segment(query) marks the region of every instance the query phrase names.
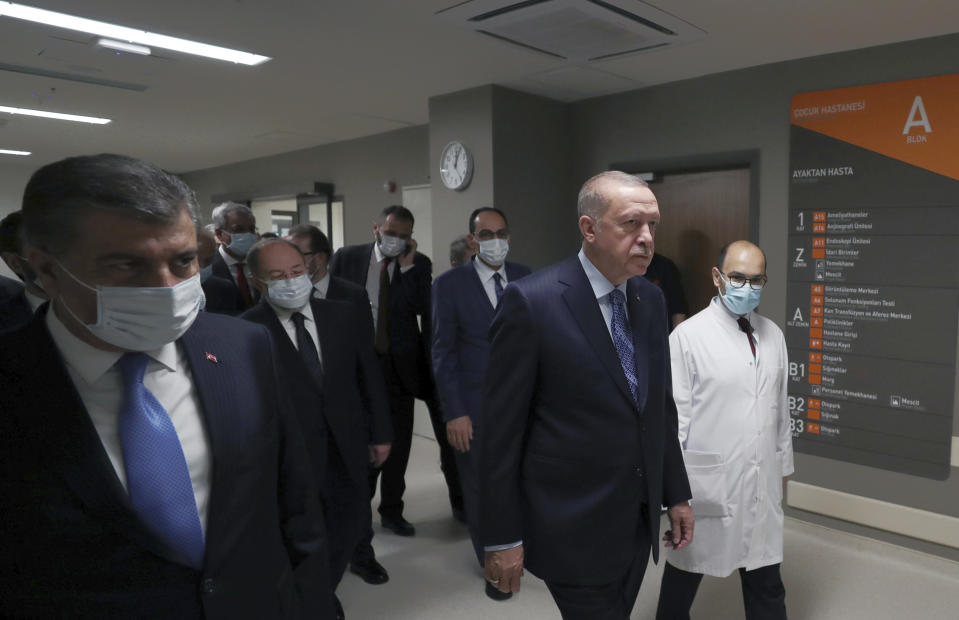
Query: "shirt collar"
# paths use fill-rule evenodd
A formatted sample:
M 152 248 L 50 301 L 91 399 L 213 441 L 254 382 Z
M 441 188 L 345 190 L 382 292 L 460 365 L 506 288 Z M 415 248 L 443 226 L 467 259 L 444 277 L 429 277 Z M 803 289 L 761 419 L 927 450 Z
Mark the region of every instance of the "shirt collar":
M 296 313 L 302 314 L 306 320 L 311 323 L 315 321 L 310 302 L 308 301 L 303 307 L 296 309 L 289 309 L 270 304 L 279 319 L 283 323 L 288 323 L 292 321 L 292 316 Z
M 501 277 L 502 283 L 505 287 L 507 280 L 505 270 L 506 269 L 494 270 L 481 260 L 479 260 L 475 255 L 471 260 L 478 275 L 482 283 L 485 283 L 494 277 L 495 274 L 499 273 Z
M 328 270 L 323 277 L 318 281 L 314 285 L 314 289 L 318 291 L 324 299 L 327 297 L 330 283 L 330 274 Z
M 614 289 L 618 289 L 626 296 L 627 282 L 625 281 L 618 286 L 614 286 L 595 266 L 588 258 L 582 249 L 578 252 L 578 257 L 586 274 L 597 300 L 605 299 Z
M 124 353 L 99 349 L 81 340 L 71 333 L 58 317 L 52 303 L 46 314 L 46 325 L 55 343 L 68 366 L 88 384 L 93 385 L 107 373 Z M 152 359 L 158 362 L 171 371 L 177 371 L 177 356 L 176 345 L 173 341 L 156 350 L 144 352 Z
M 374 240 L 373 247 L 373 257 L 376 263 L 377 264 L 381 263 L 386 257 L 381 251 L 378 243 Z
M 226 251 L 223 245 L 220 245 L 218 250 L 221 256 L 224 260 L 228 266 L 232 266 L 241 262 L 241 261 L 235 258 Z
M 723 299 L 718 295 L 713 297 L 709 307 L 716 316 L 720 323 L 734 331 L 741 331 L 738 324 L 738 320 L 740 316 L 731 311 L 722 300 Z M 751 318 L 753 313 L 751 312 L 743 316 L 752 324 Z

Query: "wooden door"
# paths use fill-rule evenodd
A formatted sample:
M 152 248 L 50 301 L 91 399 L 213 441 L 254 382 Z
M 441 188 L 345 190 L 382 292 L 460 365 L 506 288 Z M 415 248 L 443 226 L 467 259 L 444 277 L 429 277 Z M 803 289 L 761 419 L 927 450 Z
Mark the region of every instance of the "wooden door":
M 718 253 L 722 246 L 732 241 L 749 238 L 750 168 L 666 174 L 650 185 L 659 203 L 662 219 L 655 241 L 656 252 L 673 260 L 679 268 L 691 315 L 704 308 L 716 293 L 710 274 L 711 267 L 715 265 Z

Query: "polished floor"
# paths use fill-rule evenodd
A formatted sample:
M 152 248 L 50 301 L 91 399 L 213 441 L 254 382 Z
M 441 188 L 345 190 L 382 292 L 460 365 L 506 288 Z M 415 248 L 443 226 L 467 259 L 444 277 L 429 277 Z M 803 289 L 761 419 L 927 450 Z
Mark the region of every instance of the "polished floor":
M 338 590 L 349 620 L 556 620 L 560 617 L 543 583 L 528 573 L 523 579 L 522 592 L 506 602 L 494 602 L 484 595 L 481 574 L 472 553 L 465 527 L 451 518 L 444 483 L 438 468 L 438 454 L 434 440 L 416 435 L 407 479 L 406 516 L 418 529 L 414 538 L 401 538 L 375 525 L 377 557 L 390 573 L 390 582 L 372 587 L 348 573 Z M 790 519 L 787 523 L 783 575 L 787 593 L 788 614 L 791 620 L 941 620 L 959 619 L 959 563 Z M 727 579 L 705 578 L 694 605 L 692 618 L 703 620 L 743 619 L 739 578 L 734 576 Z M 635 619 L 653 618 L 663 568 L 651 564 L 631 618 Z

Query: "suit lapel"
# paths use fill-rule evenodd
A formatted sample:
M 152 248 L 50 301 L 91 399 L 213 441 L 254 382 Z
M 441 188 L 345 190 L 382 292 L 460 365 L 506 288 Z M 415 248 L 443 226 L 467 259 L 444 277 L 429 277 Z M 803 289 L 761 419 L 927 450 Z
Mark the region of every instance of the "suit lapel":
M 363 253 L 357 261 L 357 277 L 353 280 L 365 287 L 366 286 L 373 254 L 373 243 L 362 245 Z
M 181 561 L 179 555 L 151 533 L 134 513 L 127 494 L 118 477 L 59 353 L 45 325 L 45 312 L 41 312 L 32 322 L 34 333 L 31 339 L 37 345 L 30 351 L 36 358 L 27 366 L 35 369 L 36 376 L 44 378 L 43 388 L 33 392 L 37 399 L 35 411 L 43 411 L 46 417 L 41 444 L 49 447 L 48 461 L 96 518 L 107 523 L 136 543 L 158 555 L 174 562 Z
M 337 328 L 343 329 L 346 326 L 334 326 L 327 316 L 326 305 L 320 300 L 311 300 L 311 309 L 314 316 L 314 320 L 320 345 L 320 355 L 323 367 L 326 369 L 328 364 L 333 360 L 333 352 L 337 349 L 336 345 L 338 336 L 340 332 Z M 327 372 L 324 372 L 324 382 L 326 382 Z
M 591 285 L 577 257 L 568 261 L 559 281 L 567 286 L 562 295 L 570 311 L 576 320 L 588 341 L 606 369 L 624 396 L 632 404 L 633 398 L 628 386 L 620 361 L 612 342 L 610 334 Z
M 639 411 L 644 410 L 648 391 L 648 360 L 647 339 L 642 337 L 649 324 L 649 312 L 650 307 L 649 300 L 644 301 L 640 294 L 640 286 L 634 277 L 627 282 L 627 309 L 631 330 L 634 348 L 634 358 L 638 385 Z

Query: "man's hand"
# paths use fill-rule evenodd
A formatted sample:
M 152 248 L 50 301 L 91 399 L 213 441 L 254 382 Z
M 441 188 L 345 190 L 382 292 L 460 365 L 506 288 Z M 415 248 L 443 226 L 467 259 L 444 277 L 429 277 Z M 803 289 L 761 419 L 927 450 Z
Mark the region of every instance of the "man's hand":
M 446 425 L 447 437 L 450 444 L 457 450 L 464 453 L 469 451 L 470 447 L 470 442 L 473 438 L 473 428 L 471 420 L 467 414 L 450 420 Z
M 388 444 L 383 444 L 369 445 L 369 455 L 370 463 L 376 468 L 381 467 L 390 454 L 391 444 L 387 443 Z
M 485 552 L 485 575 L 488 582 L 504 593 L 519 592 L 521 578 L 523 574 L 524 556 L 523 545 L 499 551 Z
M 687 546 L 693 540 L 694 518 L 691 509 L 687 501 L 667 509 L 667 513 L 671 525 L 671 529 L 665 532 L 663 538 L 664 546 L 677 550 L 681 549 Z
M 418 245 L 415 239 L 411 238 L 407 241 L 408 247 L 408 251 L 400 255 L 397 260 L 399 267 L 401 268 L 410 266 L 414 264 L 415 255 Z

